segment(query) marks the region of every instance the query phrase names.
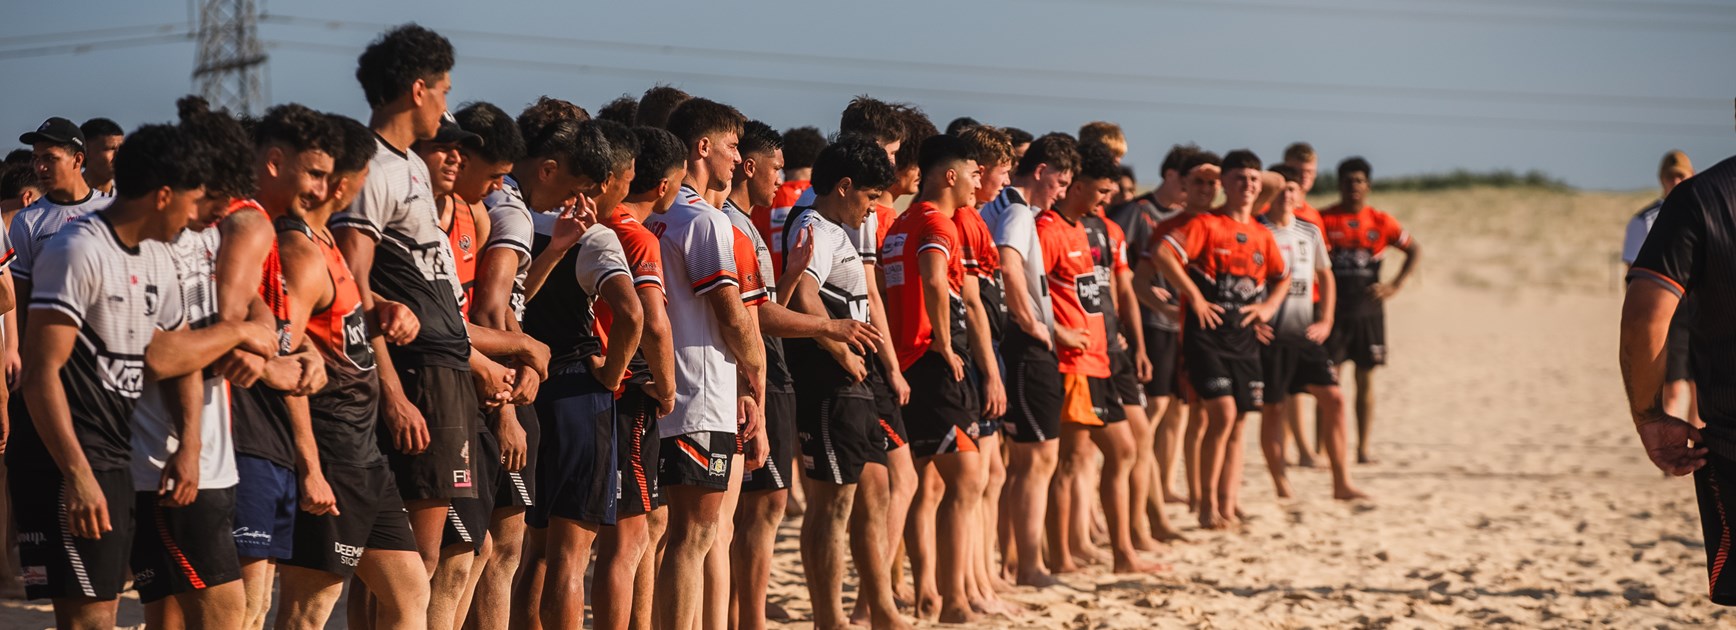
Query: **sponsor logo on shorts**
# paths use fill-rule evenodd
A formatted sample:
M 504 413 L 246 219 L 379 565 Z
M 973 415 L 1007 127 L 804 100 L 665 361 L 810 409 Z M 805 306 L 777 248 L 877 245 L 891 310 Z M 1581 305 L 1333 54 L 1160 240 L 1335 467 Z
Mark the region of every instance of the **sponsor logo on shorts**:
M 1207 392 L 1216 394 L 1230 391 L 1232 384 L 1231 378 L 1223 377 L 1218 377 L 1209 380 L 1206 384 L 1206 388 Z
M 333 542 L 334 551 L 340 556 L 340 561 L 346 566 L 352 567 L 357 566 L 364 550 L 363 547 L 349 545 L 339 542 Z
M 19 532 L 17 535 L 20 544 L 47 544 L 47 535 L 43 532 Z
M 1263 381 L 1251 381 L 1249 384 L 1251 403 L 1256 406 L 1260 406 L 1264 404 L 1263 395 L 1264 385 Z
M 710 462 L 708 468 L 708 475 L 714 477 L 722 477 L 726 475 L 728 469 L 729 455 L 722 453 L 712 453 L 710 456 Z
M 815 459 L 811 456 L 802 454 L 801 459 L 804 470 L 811 471 L 815 469 Z
M 467 439 L 461 447 L 460 457 L 462 462 L 462 468 L 453 471 L 453 486 L 457 488 L 468 488 L 472 486 L 472 482 L 470 472 L 470 443 Z
M 1372 345 L 1370 348 L 1371 359 L 1375 362 L 1384 362 L 1386 350 L 1384 345 Z
M 232 536 L 239 542 L 255 542 L 269 545 L 273 539 L 273 535 L 269 532 L 252 530 L 247 527 L 240 527 L 232 530 Z
M 134 581 L 136 586 L 147 586 L 153 582 L 155 578 L 155 574 L 154 569 L 145 569 L 134 573 Z
M 28 566 L 23 567 L 21 576 L 25 586 L 47 586 L 49 583 L 48 571 L 46 566 Z

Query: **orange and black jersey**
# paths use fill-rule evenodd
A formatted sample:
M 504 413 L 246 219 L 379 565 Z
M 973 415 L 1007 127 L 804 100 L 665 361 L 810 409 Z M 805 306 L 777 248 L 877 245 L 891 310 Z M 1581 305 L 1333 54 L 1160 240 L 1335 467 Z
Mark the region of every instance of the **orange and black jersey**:
M 309 398 L 310 418 L 322 463 L 364 467 L 384 462 L 376 438 L 378 375 L 360 290 L 338 248 L 298 218 L 286 215 L 275 222 L 279 240 L 304 237 L 322 252 L 325 266 L 324 281 L 329 283 L 332 298 L 330 304 L 313 309 L 306 327 L 306 337 L 323 354 L 329 379 L 326 387 Z
M 1082 349 L 1056 348 L 1061 372 L 1105 379 L 1111 374 L 1107 349 L 1103 314 L 1108 303 L 1091 258 L 1088 235 L 1082 224 L 1070 221 L 1056 209 L 1044 210 L 1036 221 L 1036 231 L 1040 241 L 1048 291 L 1054 309 L 1055 325 L 1083 332 L 1087 346 Z
M 1218 346 L 1223 350 L 1239 354 L 1258 353 L 1259 345 L 1251 328 L 1241 327 L 1242 316 L 1236 315 L 1241 307 L 1258 304 L 1266 299 L 1271 286 L 1287 277 L 1287 267 L 1271 231 L 1255 220 L 1244 222 L 1217 214 L 1198 215 L 1164 237 L 1164 246 L 1172 249 L 1184 264 L 1190 280 L 1195 284 L 1206 301 L 1222 306 L 1224 310 L 1223 323 L 1214 330 L 1205 330 L 1191 310 L 1185 310 L 1185 334 Z
M 890 332 L 901 370 L 907 370 L 929 351 L 934 337 L 934 323 L 930 320 L 925 300 L 925 288 L 921 274 L 920 259 L 924 252 L 937 252 L 944 257 L 948 282 L 947 300 L 952 351 L 961 356 L 968 356 L 962 289 L 967 277 L 958 249 L 961 243 L 956 224 L 932 202 L 922 202 L 910 208 L 891 225 L 882 246 L 880 262 L 883 272 Z
M 811 188 L 811 180 L 792 180 L 781 183 L 775 194 L 771 206 L 752 208 L 751 221 L 764 243 L 768 245 L 769 266 L 764 270 L 768 277 L 774 277 L 783 269 L 783 233 L 790 213 L 804 193 Z
M 1382 304 L 1370 296 L 1369 287 L 1379 282 L 1382 263 L 1389 247 L 1408 247 L 1411 241 L 1408 232 L 1390 215 L 1366 206 L 1357 211 L 1349 211 L 1335 205 L 1320 212 L 1321 227 L 1324 232 L 1334 273 L 1337 295 L 1337 312 L 1340 317 L 1370 316 L 1382 313 Z
M 478 238 L 477 224 L 475 219 L 474 210 L 457 195 L 449 195 L 446 201 L 451 210 L 446 225 L 441 226 L 447 235 L 454 259 L 456 275 L 461 288 L 460 310 L 466 318 L 473 294 L 476 272 L 480 259 L 482 239 Z
M 292 445 L 287 408 L 283 400 L 284 393 L 260 382 L 249 388 L 233 388 L 231 416 L 235 449 L 237 453 L 270 461 L 283 467 L 293 469 Z M 293 350 L 289 328 L 289 312 L 287 294 L 277 242 L 272 239 L 263 266 L 259 291 L 264 303 L 273 316 L 279 356 Z M 226 214 L 241 212 L 256 212 L 269 223 L 273 220 L 256 201 L 236 199 L 232 202 Z
M 659 299 L 663 299 L 663 275 L 661 249 L 656 236 L 631 214 L 627 206 L 618 206 L 615 210 L 601 218 L 600 223 L 614 231 L 620 241 L 635 289 L 655 288 Z M 642 384 L 651 381 L 649 367 L 641 351 L 636 350 L 628 365 L 628 375 L 623 384 Z M 613 322 L 613 311 L 606 302 L 599 302 L 595 305 L 597 333 L 603 344 L 602 351 L 607 351 L 607 333 Z

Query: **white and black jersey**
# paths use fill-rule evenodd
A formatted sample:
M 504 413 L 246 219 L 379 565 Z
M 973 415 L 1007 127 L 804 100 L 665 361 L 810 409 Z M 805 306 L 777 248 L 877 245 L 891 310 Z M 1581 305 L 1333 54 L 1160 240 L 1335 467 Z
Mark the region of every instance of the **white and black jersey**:
M 213 226 L 200 230 L 185 229 L 168 247 L 179 284 L 184 316 L 190 329 L 202 329 L 219 321 L 219 303 L 215 277 L 215 266 L 220 245 L 220 228 Z M 179 444 L 179 421 L 167 401 L 177 395 L 172 384 L 155 382 L 147 385 L 133 415 L 133 480 L 137 491 L 155 491 L 164 466 Z M 202 380 L 201 443 L 199 489 L 218 489 L 234 486 L 238 481 L 234 449 L 231 439 L 231 400 L 225 379 L 206 372 Z
M 163 243 L 147 241 L 133 247 L 123 245 L 105 216 L 95 213 L 69 223 L 40 251 L 39 272 L 34 280 L 29 308 L 34 311 L 55 311 L 70 317 L 79 329 L 70 356 L 59 374 L 74 431 L 93 470 L 122 470 L 131 464 L 132 413 L 146 386 L 144 353 L 157 329 L 175 329 L 183 324 L 183 302 L 171 253 Z M 45 452 L 37 451 L 42 469 L 55 466 Z M 31 425 L 27 421 L 17 426 L 22 429 Z
M 759 268 L 770 300 L 778 301 L 777 282 L 778 271 L 773 266 L 768 245 L 753 224 L 751 217 L 732 201 L 726 200 L 722 208 L 733 226 L 748 236 L 754 247 Z M 782 392 L 794 391 L 785 356 L 783 339 L 769 335 L 762 335 L 766 356 L 766 383 L 768 390 Z
M 616 275 L 631 277 L 619 237 L 608 227 L 598 224 L 591 226 L 555 265 L 543 287 L 527 304 L 523 324 L 524 333 L 548 345 L 550 352 L 550 370 L 588 367 L 587 358 L 602 355 L 604 346 L 593 306 L 604 283 Z M 552 239 L 554 215 L 538 214 L 534 250 L 541 253 Z
M 490 232 L 483 251 L 503 247 L 518 253 L 519 266 L 515 276 L 510 305 L 516 318 L 522 323 L 525 309 L 525 282 L 532 259 L 532 252 L 535 236 L 532 214 L 516 181 L 509 175 L 504 177 L 502 188 L 484 199 L 490 222 Z
M 796 236 L 810 228 L 812 253 L 809 264 L 800 271 L 815 280 L 820 298 L 830 318 L 870 322 L 866 277 L 861 256 L 849 235 L 854 229 L 828 220 L 811 207 L 798 207 L 791 210 L 784 236 L 785 252 L 793 252 Z M 860 397 L 872 397 L 872 392 L 865 383 L 854 383 L 831 356 L 814 339 L 789 339 L 786 345 L 789 366 L 799 393 L 803 390 L 833 392 Z
M 45 244 L 68 223 L 76 219 L 107 207 L 112 202 L 112 198 L 99 195 L 93 191 L 83 199 L 66 204 L 55 203 L 45 196 L 16 213 L 8 230 L 8 240 L 13 249 L 11 269 L 18 279 L 31 281 L 33 268 Z
M 369 278 L 370 289 L 384 298 L 405 304 L 420 320 L 420 332 L 410 344 L 390 348 L 398 369 L 432 366 L 468 371 L 469 339 L 459 306 L 462 292 L 448 236 L 440 227 L 438 212 L 430 187 L 430 176 L 425 163 L 418 156 L 402 153 L 379 138 L 362 191 L 350 207 L 330 219 L 330 227 L 356 229 L 378 241 Z
M 1042 210 L 1029 206 L 1017 189 L 1008 186 L 979 210 L 988 225 L 998 247 L 1010 248 L 1018 252 L 1023 259 L 1025 284 L 1034 319 L 1042 325 L 1052 327 L 1054 322 L 1053 306 L 1048 293 L 1047 271 L 1044 267 L 1042 247 L 1035 228 L 1036 218 Z M 1015 270 L 1007 270 L 1003 264 L 1002 277 Z

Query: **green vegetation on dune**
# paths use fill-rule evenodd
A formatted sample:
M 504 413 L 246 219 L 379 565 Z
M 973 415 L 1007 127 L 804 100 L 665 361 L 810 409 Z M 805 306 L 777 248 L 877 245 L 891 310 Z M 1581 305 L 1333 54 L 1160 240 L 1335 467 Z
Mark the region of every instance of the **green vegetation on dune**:
M 1563 181 L 1539 170 L 1532 170 L 1522 173 L 1504 169 L 1480 172 L 1463 169 L 1458 169 L 1451 172 L 1390 177 L 1377 177 L 1373 183 L 1373 190 L 1380 192 L 1388 192 L 1457 190 L 1481 187 L 1500 188 L 1530 188 L 1560 191 L 1569 191 L 1574 189 Z M 1337 178 L 1332 171 L 1321 171 L 1311 194 L 1335 194 Z

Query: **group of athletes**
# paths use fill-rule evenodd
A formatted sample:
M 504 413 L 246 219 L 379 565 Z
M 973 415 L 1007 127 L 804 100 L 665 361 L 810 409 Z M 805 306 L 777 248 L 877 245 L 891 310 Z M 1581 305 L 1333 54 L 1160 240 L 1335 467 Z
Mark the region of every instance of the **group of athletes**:
M 1355 500 L 1339 365 L 1355 363 L 1358 460 L 1367 461 L 1373 370 L 1386 360 L 1383 305 L 1413 275 L 1419 246 L 1392 217 L 1368 206 L 1371 166 L 1358 157 L 1338 165 L 1339 204 L 1310 208 L 1317 158 L 1300 142 L 1269 168 L 1252 152 L 1173 147 L 1154 190 L 1137 198 L 1121 129 L 1107 122 L 1040 136 L 962 118 L 940 131 L 917 107 L 856 97 L 829 141 L 811 126 L 780 133 L 726 105 L 663 86 L 588 111 L 546 96 L 514 115 L 483 101 L 448 110 L 455 50 L 436 32 L 409 24 L 384 33 L 359 56 L 356 75 L 372 114 L 366 123 L 288 103 L 244 121 L 185 97 L 176 122 L 137 127 L 52 118 L 19 139 L 30 146 L 29 166 L 0 170 L 6 224 L 6 342 L 11 436 L 4 450 L 23 584 L 29 597 L 51 599 L 60 628 L 112 628 L 119 592 L 133 585 L 152 628 L 263 628 L 324 628 L 348 582 L 351 628 L 764 628 L 773 548 L 785 513 L 801 513 L 800 559 L 818 627 L 906 627 L 905 615 L 953 623 L 1016 610 L 996 595 L 1014 584 L 1043 587 L 1091 562 L 1129 573 L 1162 570 L 1151 556 L 1182 536 L 1165 509 L 1184 502 L 1208 530 L 1239 525 L 1245 415 L 1261 414 L 1260 443 L 1279 496 L 1290 496 L 1286 447 L 1330 461 L 1335 499 Z M 1297 394 L 1316 400 L 1317 431 L 1304 433 Z M 1389 250 L 1407 254 L 1391 281 L 1380 273 Z M 849 570 L 858 577 L 854 611 L 843 608 Z

